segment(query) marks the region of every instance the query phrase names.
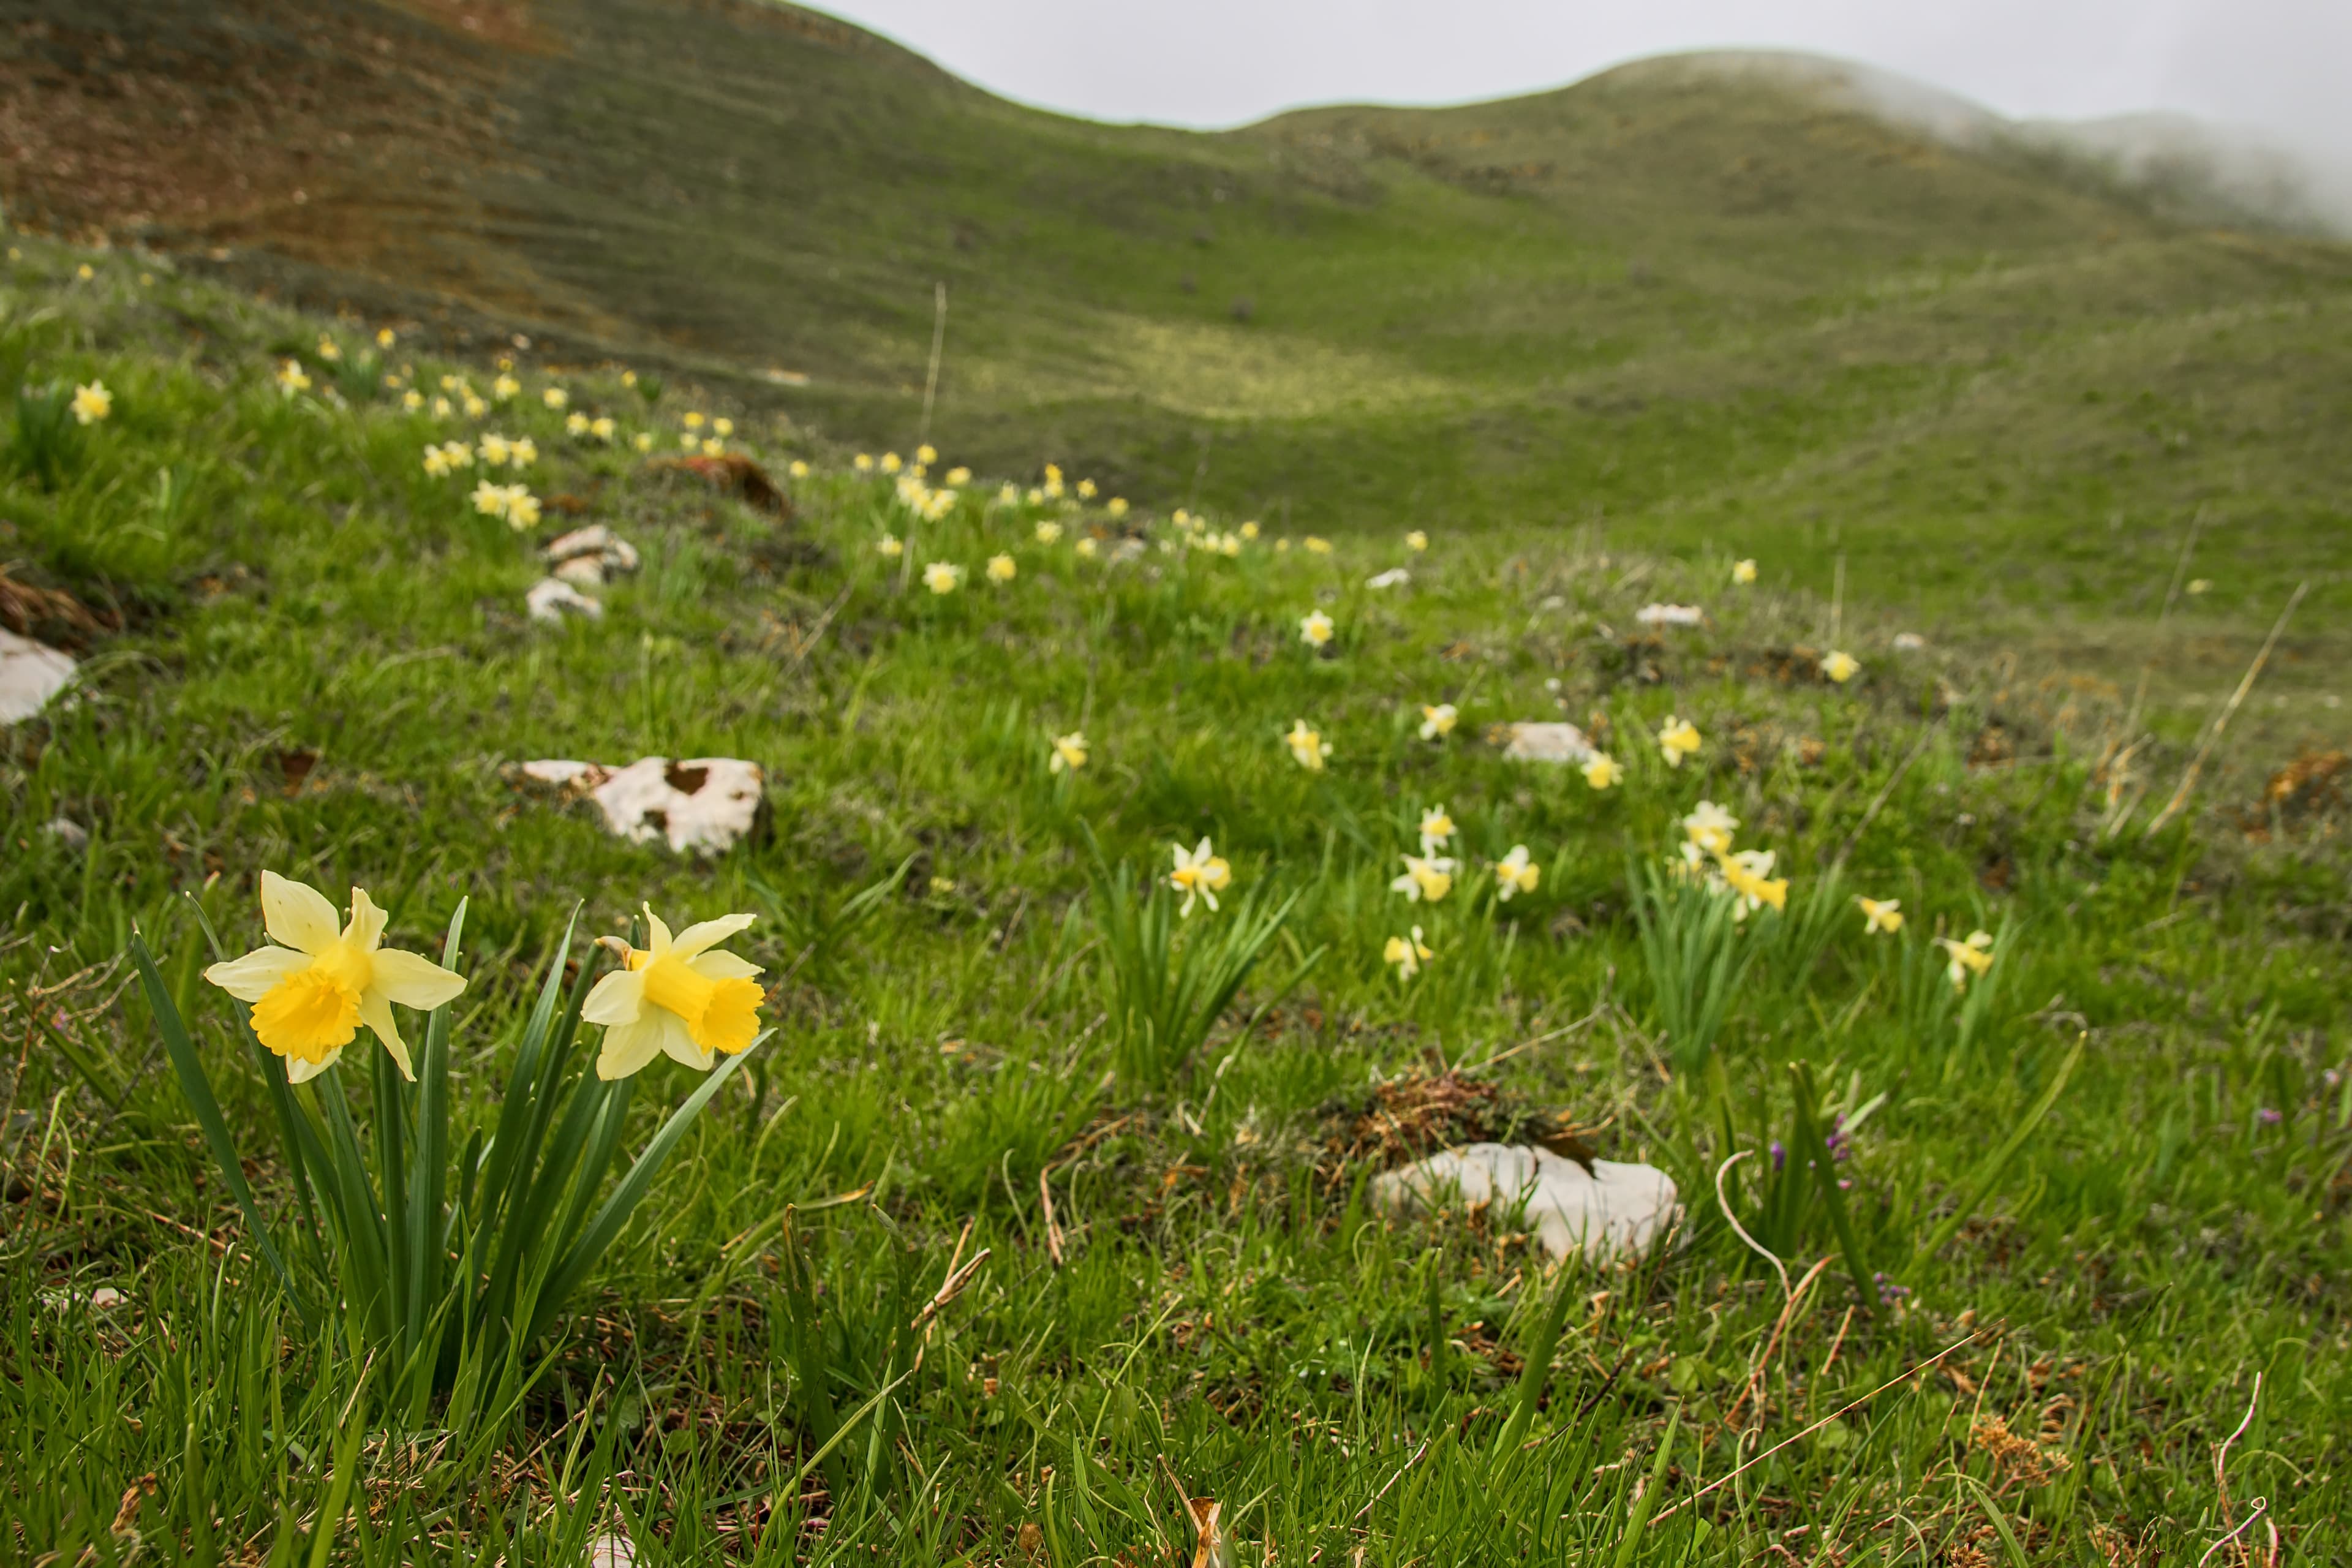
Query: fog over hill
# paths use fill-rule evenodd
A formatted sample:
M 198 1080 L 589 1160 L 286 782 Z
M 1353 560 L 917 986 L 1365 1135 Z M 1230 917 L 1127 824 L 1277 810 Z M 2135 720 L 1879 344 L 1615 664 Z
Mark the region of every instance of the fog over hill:
M 2352 157 L 2246 127 L 2216 123 L 2175 111 L 2148 111 L 2076 121 L 2041 118 L 2010 119 L 1962 95 L 1875 66 L 1800 51 L 1708 50 L 1661 56 L 1616 68 L 1639 75 L 1690 72 L 1753 79 L 1809 91 L 1842 107 L 1863 110 L 1969 152 L 1997 153 L 2005 151 L 2053 159 L 2120 186 L 2171 218 L 2340 236 L 2352 235 Z

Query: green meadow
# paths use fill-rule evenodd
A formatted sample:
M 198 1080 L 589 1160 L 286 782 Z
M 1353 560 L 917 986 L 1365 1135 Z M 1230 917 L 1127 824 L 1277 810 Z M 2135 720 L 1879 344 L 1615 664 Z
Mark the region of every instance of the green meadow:
M 53 486 L 19 462 L 4 494 L 16 583 L 70 591 L 102 619 L 74 689 L 6 738 L 5 1538 L 23 1561 L 568 1561 L 617 1532 L 643 1561 L 1153 1562 L 1195 1550 L 1184 1498 L 1216 1499 L 1232 1561 L 2156 1561 L 2235 1539 L 2313 1562 L 2342 1551 L 2347 1141 L 2340 857 L 2326 816 L 2278 816 L 2260 844 L 2207 798 L 2148 833 L 2187 748 L 2122 763 L 2123 704 L 1963 647 L 1896 648 L 1868 598 L 1826 603 L 1771 557 L 1739 588 L 1728 552 L 1633 551 L 1576 528 L 1360 529 L 1315 551 L 1296 521 L 1015 495 L 985 472 L 930 521 L 786 418 L 738 406 L 734 437 L 791 494 L 786 518 L 634 449 L 731 405 L 677 384 L 519 366 L 520 395 L 475 420 L 404 411 L 380 374 L 494 376 L 180 276 L 166 262 L 26 242 L 6 279 L 7 352 L 23 382 L 108 386 L 111 415 L 64 437 Z M 457 1259 L 469 1191 L 568 922 L 580 922 L 552 995 L 611 966 L 584 938 L 745 911 L 772 1033 L 715 1080 L 664 1058 L 643 1071 L 619 1138 L 633 1152 L 698 1085 L 717 1089 L 499 1398 L 402 1373 L 369 1333 L 343 1244 L 275 1154 L 272 1069 L 203 966 L 259 943 L 263 869 L 390 910 L 387 944 L 429 954 L 463 899 L 465 991 L 439 1029 Z M 1372 1202 L 1372 1177 L 1437 1146 L 1549 1131 L 1672 1173 L 1684 1203 L 1671 1238 L 1641 1258 L 1554 1268 L 1510 1205 L 1394 1215 Z M 709 858 L 632 844 L 513 773 L 519 760 L 746 757 L 767 771 L 760 830 Z M 527 619 L 538 540 L 479 512 L 422 449 L 488 429 L 536 439 L 531 491 L 614 526 L 644 553 L 593 622 Z M 211 1084 L 281 1276 L 221 1173 L 123 953 L 138 932 Z M 1787 890 L 1748 918 L 1671 870 L 1700 800 L 1726 806 Z M 300 1103 L 422 1120 L 365 1032 Z M 1506 757 L 1495 727 L 1567 717 L 1596 736 L 1624 777 Z M 1434 902 L 1391 890 L 1427 807 L 1447 806 L 1459 874 Z M 1231 868 L 1221 910 L 1171 911 L 1170 847 L 1208 837 Z M 1228 1006 L 1137 1004 L 1255 942 Z M 1979 931 L 1994 957 L 1958 990 L 1933 940 Z M 1633 615 L 1653 597 L 1705 604 L 1705 626 L 1649 631 Z M 1504 900 L 1493 868 L 1524 844 L 1538 880 Z M 1866 934 L 1854 895 L 1901 900 L 1901 931 Z M 1674 768 L 1654 737 L 1674 716 L 1702 742 Z M 1283 739 L 1304 719 L 1332 750 L 1309 771 Z M 1407 977 L 1382 952 L 1416 925 L 1430 956 Z M 551 384 L 615 438 L 567 436 Z M 2237 759 L 2208 771 L 2215 793 L 2258 785 Z M 1832 645 L 1862 666 L 1843 686 L 1819 671 Z M 954 593 L 925 590 L 932 562 L 967 568 Z

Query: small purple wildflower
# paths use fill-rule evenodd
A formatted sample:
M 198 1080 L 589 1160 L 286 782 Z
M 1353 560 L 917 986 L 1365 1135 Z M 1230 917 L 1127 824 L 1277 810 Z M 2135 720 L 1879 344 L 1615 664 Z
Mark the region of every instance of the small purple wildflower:
M 2275 1109 L 2266 1107 L 2257 1110 L 2257 1119 L 2263 1124 L 2268 1126 L 2278 1125 L 2283 1120 L 2282 1112 Z
M 1773 1168 L 1777 1173 L 1785 1167 L 1786 1149 L 1780 1141 L 1775 1140 L 1770 1142 L 1769 1150 L 1770 1161 Z

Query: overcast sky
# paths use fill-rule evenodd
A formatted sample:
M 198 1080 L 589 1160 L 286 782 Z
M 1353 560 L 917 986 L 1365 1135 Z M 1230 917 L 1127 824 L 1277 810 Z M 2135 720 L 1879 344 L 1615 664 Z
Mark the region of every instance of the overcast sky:
M 2013 116 L 2082 118 L 2161 108 L 2268 131 L 2307 148 L 2352 156 L 2352 0 L 836 0 L 824 8 L 887 35 L 995 92 L 1032 104 L 1099 118 L 1214 127 L 1247 122 L 1287 107 L 1340 101 L 1448 103 L 1558 87 L 1632 57 L 1701 47 L 1775 47 L 1820 51 L 1879 65 L 1957 91 Z

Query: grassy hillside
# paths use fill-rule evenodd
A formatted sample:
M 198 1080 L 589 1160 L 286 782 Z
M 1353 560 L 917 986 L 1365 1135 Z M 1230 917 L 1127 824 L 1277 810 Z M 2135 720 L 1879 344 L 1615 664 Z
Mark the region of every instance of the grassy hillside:
M 1840 686 L 1807 643 L 1828 608 L 1774 570 L 1736 590 L 1727 559 L 1628 552 L 1538 524 L 1309 541 L 973 485 L 929 516 L 778 426 L 731 433 L 789 486 L 789 520 L 648 459 L 709 406 L 607 371 L 522 383 L 478 418 L 402 408 L 399 390 L 488 373 L 276 308 L 129 260 L 33 243 L 5 274 L 0 348 L 36 384 L 107 384 L 114 402 L 39 474 L 14 435 L 0 493 L 7 551 L 115 588 L 74 694 L 0 738 L 0 1031 L 17 1045 L 0 1076 L 0 1529 L 25 1556 L 574 1563 L 592 1534 L 623 1531 L 642 1563 L 1157 1561 L 1192 1546 L 1171 1483 L 1222 1500 L 1244 1560 L 1735 1562 L 1783 1551 L 2101 1563 L 2202 1552 L 2258 1495 L 2299 1555 L 2341 1552 L 2351 1099 L 2343 1047 L 2343 804 L 2329 784 L 2267 805 L 2227 768 L 2200 812 L 2146 832 L 2182 757 L 2161 743 L 2126 763 L 2118 705 L 1961 652 L 1878 648 Z M 463 1145 L 510 1100 L 533 987 L 570 920 L 619 936 L 644 902 L 677 921 L 746 910 L 771 1023 L 591 1276 L 522 1405 L 481 1424 L 299 1304 L 334 1300 L 344 1244 L 310 1243 L 255 1048 L 203 969 L 207 921 L 233 952 L 257 942 L 262 870 L 373 893 L 413 952 L 469 900 L 446 1077 Z M 1562 1125 L 1680 1184 L 1685 1233 L 1642 1266 L 1569 1269 L 1555 1280 L 1511 1211 L 1383 1218 L 1367 1184 L 1426 1147 Z M 1232 863 L 1223 909 L 1176 921 L 1180 956 L 1298 895 L 1238 1006 L 1171 1046 L 1120 1007 L 1145 968 L 1108 910 L 1204 837 Z M 589 807 L 527 786 L 515 762 L 741 755 L 767 770 L 765 829 L 709 861 L 614 840 Z M 211 1159 L 121 956 L 134 930 L 153 946 L 292 1271 L 278 1286 Z M 1643 934 L 1724 907 L 1667 873 L 1709 801 L 1787 884 L 1745 927 L 1667 926 L 1748 965 L 1726 983 Z M 644 552 L 595 622 L 535 626 L 520 604 L 556 520 L 608 521 Z M 543 524 L 514 530 L 420 465 L 426 444 L 530 436 Z M 1492 726 L 1564 714 L 1590 727 L 1626 768 L 1614 784 L 1504 755 Z M 378 1126 L 399 1080 L 368 1040 L 296 1100 Z M 1433 805 L 1452 816 L 1455 885 L 1408 904 L 1393 881 Z M 989 1258 L 910 1364 L 895 1331 L 960 1258 Z M 667 1061 L 641 1075 L 627 1145 L 703 1079 Z M 1650 596 L 1716 601 L 1711 626 L 1654 637 L 1631 628 Z M 1958 989 L 1937 946 L 1978 930 L 1993 956 Z M 1866 932 L 1853 894 L 1901 900 L 1903 930 Z M 1333 748 L 1311 772 L 1282 737 L 1304 721 Z M 1698 751 L 1672 767 L 1653 738 L 1679 716 Z M 1507 901 L 1498 879 L 1518 845 L 1538 875 Z M 2251 1430 L 2215 1484 L 2214 1449 L 2252 1406 Z M 1790 1268 L 1793 1300 L 1724 1211 Z
M 2352 251 L 2286 237 L 2183 229 L 2051 163 L 1963 153 L 1760 76 L 1653 61 L 1541 96 L 1447 110 L 1325 109 L 1216 136 L 1078 122 L 998 101 L 896 47 L 812 13 L 743 0 L 351 0 L 100 7 L 18 0 L 41 19 L 0 69 L 14 104 L 10 210 L 54 226 L 171 245 L 287 298 L 411 319 L 450 349 L 526 331 L 534 363 L 663 362 L 845 444 L 909 446 L 917 434 L 936 281 L 952 300 L 934 432 L 1004 472 L 1072 460 L 1142 501 L 1272 515 L 1330 531 L 1536 523 L 1587 527 L 1624 547 L 1762 554 L 1825 594 L 1843 553 L 1853 589 L 1911 629 L 1982 647 L 2032 646 L 2130 684 L 2189 520 L 2201 515 L 2211 591 L 2158 651 L 2167 721 L 2189 725 L 2234 677 L 2294 583 L 2316 584 L 2280 668 L 2283 735 L 2339 738 L 2342 722 L 2314 702 L 2345 657 L 2348 384 Z M 181 169 L 215 134 L 238 155 Z

